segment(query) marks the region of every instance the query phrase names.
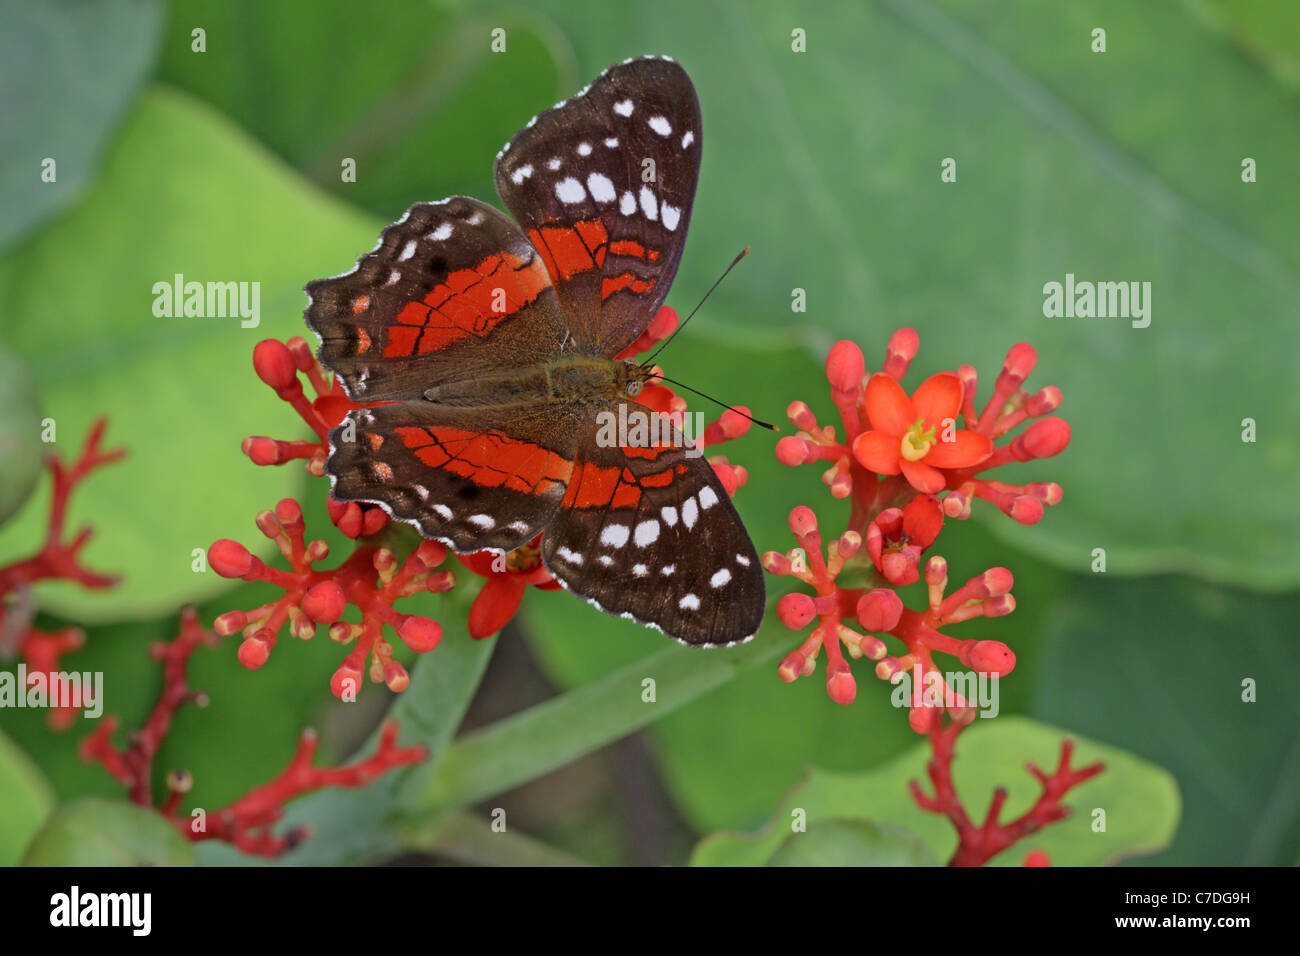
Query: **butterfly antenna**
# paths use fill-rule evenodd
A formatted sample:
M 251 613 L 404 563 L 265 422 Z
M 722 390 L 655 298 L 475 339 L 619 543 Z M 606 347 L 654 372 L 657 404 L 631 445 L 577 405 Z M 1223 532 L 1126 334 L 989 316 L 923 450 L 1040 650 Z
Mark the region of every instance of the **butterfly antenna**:
M 742 250 L 710 288 L 694 309 L 660 345 L 658 349 L 647 359 L 640 363 L 644 367 L 648 367 L 699 310 L 707 299 L 733 269 L 751 250 L 748 246 Z
M 757 419 L 743 410 L 727 404 L 717 399 L 681 382 L 664 377 L 660 375 L 655 375 L 658 380 L 680 387 L 746 418 L 756 425 L 775 432 L 779 432 L 779 427 Z

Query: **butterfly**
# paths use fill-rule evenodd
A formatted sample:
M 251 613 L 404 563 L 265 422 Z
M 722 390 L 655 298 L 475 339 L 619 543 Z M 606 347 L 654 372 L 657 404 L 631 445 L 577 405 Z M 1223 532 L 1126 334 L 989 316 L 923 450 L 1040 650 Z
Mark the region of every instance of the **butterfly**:
M 494 168 L 497 191 L 519 225 L 487 203 L 460 196 L 413 206 L 348 273 L 308 283 L 307 323 L 321 339 L 319 358 L 359 404 L 332 433 L 327 469 L 335 499 L 371 502 L 460 553 L 517 550 L 541 533 L 541 561 L 560 583 L 606 613 L 628 617 L 692 646 L 725 646 L 752 638 L 764 614 L 765 592 L 758 555 L 715 472 L 674 427 L 658 442 L 601 439 L 610 414 L 650 413 L 633 398 L 652 373 L 646 368 L 614 358 L 640 338 L 665 298 L 682 255 L 700 167 L 702 116 L 687 72 L 668 57 L 642 57 L 609 67 L 587 89 L 535 117 L 498 154 Z

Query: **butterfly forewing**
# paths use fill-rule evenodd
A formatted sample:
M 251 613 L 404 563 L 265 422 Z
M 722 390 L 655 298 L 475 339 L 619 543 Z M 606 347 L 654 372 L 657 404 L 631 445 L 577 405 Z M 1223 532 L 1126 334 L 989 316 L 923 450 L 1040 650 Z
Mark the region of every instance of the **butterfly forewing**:
M 568 327 L 540 256 L 514 223 L 493 207 L 463 196 L 412 206 L 402 220 L 384 230 L 377 245 L 349 273 L 310 283 L 306 289 L 311 301 L 304 317 L 321 339 L 319 358 L 342 380 L 350 397 L 357 401 L 418 400 L 429 385 L 473 378 L 504 367 L 532 365 L 559 351 Z
M 580 348 L 613 357 L 637 339 L 666 297 L 684 247 L 699 171 L 702 142 L 699 104 L 688 75 L 680 65 L 666 58 L 646 57 L 610 67 L 585 92 L 537 116 L 498 156 L 495 169 L 498 192 L 543 258 Z

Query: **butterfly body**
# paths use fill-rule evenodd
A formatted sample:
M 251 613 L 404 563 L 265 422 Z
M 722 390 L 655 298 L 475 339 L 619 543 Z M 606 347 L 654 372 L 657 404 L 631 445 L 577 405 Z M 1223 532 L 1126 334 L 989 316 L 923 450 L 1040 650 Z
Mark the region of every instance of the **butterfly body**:
M 538 402 L 554 402 L 588 404 L 606 401 L 613 402 L 628 394 L 635 394 L 650 377 L 649 371 L 629 362 L 615 361 L 598 356 L 570 355 L 561 356 L 541 364 L 508 370 L 467 381 L 459 381 L 433 386 L 424 392 L 424 399 L 436 405 L 471 406 L 507 411 L 514 405 L 532 405 Z
M 683 68 L 666 58 L 646 57 L 611 67 L 581 94 L 537 116 L 503 149 L 495 164 L 498 190 L 520 225 L 485 203 L 464 196 L 414 205 L 348 273 L 308 284 L 307 324 L 321 337 L 320 359 L 342 382 L 351 400 L 365 404 L 333 431 L 327 466 L 335 499 L 377 502 L 395 517 L 461 552 L 518 550 L 541 535 L 541 559 L 559 582 L 606 612 L 635 619 L 695 647 L 747 641 L 762 619 L 765 593 L 757 555 L 719 479 L 689 439 L 666 423 L 654 441 L 608 440 L 603 419 L 657 414 L 634 400 L 652 373 L 618 357 L 642 335 L 665 297 L 681 256 L 699 169 L 700 115 L 693 87 Z

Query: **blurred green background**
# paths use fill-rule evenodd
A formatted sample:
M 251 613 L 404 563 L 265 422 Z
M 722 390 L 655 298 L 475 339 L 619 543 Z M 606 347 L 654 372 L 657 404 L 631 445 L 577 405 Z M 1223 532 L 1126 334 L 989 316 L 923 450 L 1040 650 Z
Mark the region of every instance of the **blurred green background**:
M 796 397 L 833 421 L 820 359 L 835 339 L 854 338 L 877 369 L 890 331 L 912 325 L 922 337 L 910 382 L 968 361 L 989 388 L 1008 345 L 1027 339 L 1040 355 L 1030 386 L 1059 385 L 1075 439 L 1061 458 L 1003 470 L 1006 480 L 1057 480 L 1065 500 L 1031 529 L 977 506 L 972 522 L 948 522 L 938 546 L 958 581 L 1000 564 L 1016 574 L 1014 615 L 960 625 L 958 636 L 1004 639 L 1020 661 L 1002 687 L 1002 711 L 1062 728 L 1171 772 L 1183 800 L 1176 836 L 1146 863 L 1295 864 L 1300 848 L 1299 483 L 1296 302 L 1300 284 L 1300 17 L 1288 0 L 1104 2 L 893 0 L 844 4 L 663 0 L 659 3 L 197 2 L 0 3 L 0 206 L 0 362 L 4 363 L 4 493 L 20 499 L 34 479 L 32 407 L 58 421 L 58 452 L 71 456 L 94 418 L 110 416 L 109 444 L 129 447 L 129 460 L 94 477 L 76 499 L 71 522 L 96 526 L 86 563 L 126 575 L 120 588 L 96 594 L 53 583 L 38 590 L 43 623 L 86 623 L 89 642 L 66 666 L 108 673 L 107 709 L 135 727 L 152 706 L 160 679 L 146 646 L 174 633 L 176 608 L 197 601 L 205 618 L 265 601 L 271 592 L 191 571 L 192 551 L 223 537 L 259 543 L 252 516 L 285 495 L 306 496 L 309 532 L 344 547 L 324 521 L 323 488 L 296 468 L 254 468 L 238 449 L 247 434 L 300 437 L 302 423 L 251 374 L 250 351 L 258 339 L 303 334 L 304 282 L 345 270 L 410 203 L 460 193 L 496 202 L 490 168 L 497 149 L 529 118 L 626 56 L 667 52 L 691 72 L 703 107 L 706 149 L 687 251 L 668 303 L 688 310 L 741 246 L 754 251 L 663 359 L 671 374 L 775 421 Z M 483 804 L 508 807 L 513 825 L 573 855 L 601 863 L 683 863 L 700 834 L 761 827 L 808 769 L 876 773 L 918 743 L 865 665 L 851 708 L 829 702 L 820 675 L 786 686 L 775 680 L 776 660 L 799 641 L 772 621 L 754 645 L 721 664 L 559 594 L 528 594 L 521 618 L 499 638 L 463 729 L 477 728 L 647 659 L 701 675 L 685 703 L 638 732 Z M 183 710 L 157 764 L 194 772 L 193 802 L 216 807 L 277 773 L 306 723 L 322 727 L 328 753 L 347 754 L 391 700 L 372 684 L 353 709 L 334 703 L 326 687 L 340 650 L 324 638 L 282 644 L 256 675 L 236 664 L 233 642 L 195 658 L 191 682 L 213 698 L 207 710 Z M 786 514 L 809 503 L 829 530 L 846 520 L 812 470 L 779 467 L 764 433 L 725 448 L 752 476 L 736 501 L 759 551 L 791 547 Z M 82 727 L 56 737 L 32 711 L 1 712 L 0 783 L 32 793 L 120 795 L 107 775 L 75 758 Z M 237 320 L 154 318 L 151 285 L 173 277 L 261 282 L 261 327 L 243 330 Z M 1043 285 L 1069 273 L 1080 279 L 1151 282 L 1152 323 L 1043 317 Z M 35 550 L 49 501 L 45 481 L 0 531 L 0 564 Z M 417 669 L 484 666 L 450 624 L 445 644 Z M 1034 754 L 1003 748 L 1002 783 L 1025 759 L 1052 760 L 1050 740 Z M 338 842 L 303 861 L 352 859 Z M 1242 679 L 1258 681 L 1258 702 L 1241 702 Z M 357 182 L 341 182 L 342 158 L 356 159 Z M 44 158 L 57 159 L 57 182 L 40 181 Z M 943 159 L 956 159 L 957 182 L 940 182 Z M 791 312 L 792 289 L 806 290 L 807 312 Z M 988 800 L 983 782 L 968 794 L 974 813 Z M 1106 549 L 1107 572 L 1091 572 L 1094 548 Z M 1257 182 L 1241 181 L 1244 158 L 1256 161 Z M 1257 442 L 1241 441 L 1244 418 L 1256 421 Z M 489 49 L 495 28 L 506 30 L 506 52 Z M 792 51 L 792 30 L 806 31 L 806 53 Z M 1106 30 L 1106 52 L 1092 52 L 1095 28 Z

